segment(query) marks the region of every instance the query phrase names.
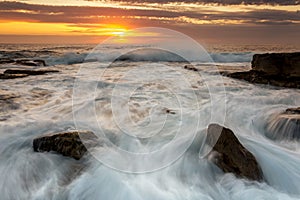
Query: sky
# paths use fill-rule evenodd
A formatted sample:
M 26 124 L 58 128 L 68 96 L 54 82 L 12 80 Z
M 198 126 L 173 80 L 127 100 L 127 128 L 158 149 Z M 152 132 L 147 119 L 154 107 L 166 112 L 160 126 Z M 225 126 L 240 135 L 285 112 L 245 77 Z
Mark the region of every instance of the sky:
M 158 27 L 169 28 L 184 33 L 198 41 L 207 43 L 238 44 L 289 44 L 300 45 L 299 35 L 300 31 L 300 0 L 193 0 L 123 0 L 112 0 L 108 1 L 100 0 L 39 0 L 26 0 L 6 1 L 0 0 L 0 43 L 98 43 L 111 36 L 124 37 L 129 33 L 131 29 L 145 27 Z

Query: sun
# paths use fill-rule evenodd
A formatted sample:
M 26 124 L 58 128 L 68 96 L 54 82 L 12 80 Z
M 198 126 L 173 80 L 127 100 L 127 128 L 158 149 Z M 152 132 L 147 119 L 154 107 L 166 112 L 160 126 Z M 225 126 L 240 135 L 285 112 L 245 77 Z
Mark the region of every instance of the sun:
M 115 36 L 124 37 L 126 33 L 124 32 L 126 31 L 116 31 L 111 33 L 113 34 L 111 35 Z

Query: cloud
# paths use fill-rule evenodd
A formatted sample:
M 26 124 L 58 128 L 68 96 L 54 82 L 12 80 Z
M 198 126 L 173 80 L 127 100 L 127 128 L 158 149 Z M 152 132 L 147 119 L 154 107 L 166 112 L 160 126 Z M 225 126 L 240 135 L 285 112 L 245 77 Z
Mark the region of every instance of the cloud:
M 237 23 L 248 24 L 271 24 L 269 25 L 279 24 L 283 25 L 290 24 L 300 24 L 300 12 L 280 10 L 264 9 L 254 10 L 250 10 L 247 12 L 238 11 L 232 12 L 225 12 L 207 9 L 203 10 L 199 7 L 199 10 L 195 11 L 178 11 L 147 9 L 129 9 L 105 7 L 71 6 L 38 5 L 7 1 L 5 2 L 0 2 L 0 18 L 3 20 L 9 20 L 30 21 L 56 23 L 64 23 L 77 24 L 82 27 L 87 26 L 83 24 L 95 24 L 120 22 L 126 22 L 131 24 L 134 26 L 157 25 L 161 23 L 174 25 L 193 24 L 197 25 L 202 24 L 233 24 Z M 229 2 L 237 1 L 233 0 Z M 265 3 L 268 0 L 264 0 Z

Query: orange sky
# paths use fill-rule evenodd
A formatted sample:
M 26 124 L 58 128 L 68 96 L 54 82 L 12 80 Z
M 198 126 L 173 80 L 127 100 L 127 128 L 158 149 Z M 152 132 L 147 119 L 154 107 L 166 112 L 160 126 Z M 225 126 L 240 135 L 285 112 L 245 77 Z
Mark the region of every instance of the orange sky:
M 240 41 L 234 37 L 239 37 L 244 43 L 262 40 L 270 43 L 274 42 L 280 38 L 282 42 L 288 42 L 296 41 L 298 37 L 300 20 L 300 6 L 291 0 L 283 1 L 279 0 L 275 0 L 276 4 L 269 4 L 271 0 L 259 1 L 260 3 L 245 4 L 246 1 L 240 4 L 232 3 L 228 0 L 221 4 L 216 4 L 219 0 L 212 0 L 194 1 L 199 3 L 191 3 L 188 1 L 157 1 L 153 0 L 143 1 L 136 0 L 131 2 L 113 1 L 102 1 L 72 0 L 64 1 L 52 0 L 44 1 L 30 0 L 8 1 L 0 0 L 0 42 L 21 42 L 24 35 L 24 42 L 39 42 L 43 41 L 41 36 L 45 36 L 45 42 L 61 41 L 58 37 L 64 38 L 63 42 L 94 42 L 110 36 L 124 36 L 128 35 L 128 30 L 133 28 L 149 26 L 171 28 L 185 33 L 197 39 L 211 41 L 227 40 L 231 41 L 233 40 Z M 236 31 L 230 33 L 230 29 Z M 268 34 L 273 34 L 269 38 Z

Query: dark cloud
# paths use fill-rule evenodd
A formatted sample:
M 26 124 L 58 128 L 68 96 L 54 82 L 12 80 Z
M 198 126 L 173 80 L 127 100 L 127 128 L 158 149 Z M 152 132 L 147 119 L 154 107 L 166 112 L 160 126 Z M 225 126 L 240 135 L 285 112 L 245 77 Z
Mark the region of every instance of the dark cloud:
M 63 23 L 68 23 L 81 24 L 84 28 L 84 24 L 91 23 L 109 23 L 118 20 L 118 22 L 126 21 L 131 23 L 136 26 L 157 25 L 160 23 L 179 24 L 189 23 L 177 19 L 181 17 L 186 17 L 193 20 L 242 20 L 248 24 L 287 24 L 300 23 L 300 12 L 292 12 L 280 10 L 272 10 L 268 9 L 262 10 L 253 10 L 246 12 L 220 12 L 213 10 L 208 10 L 196 12 L 184 12 L 156 10 L 130 9 L 113 8 L 103 7 L 54 6 L 44 5 L 36 5 L 17 2 L 0 2 L 0 18 L 10 20 L 36 21 L 40 22 Z M 20 12 L 17 10 L 22 10 L 27 12 Z M 138 15 L 140 19 L 133 17 Z

